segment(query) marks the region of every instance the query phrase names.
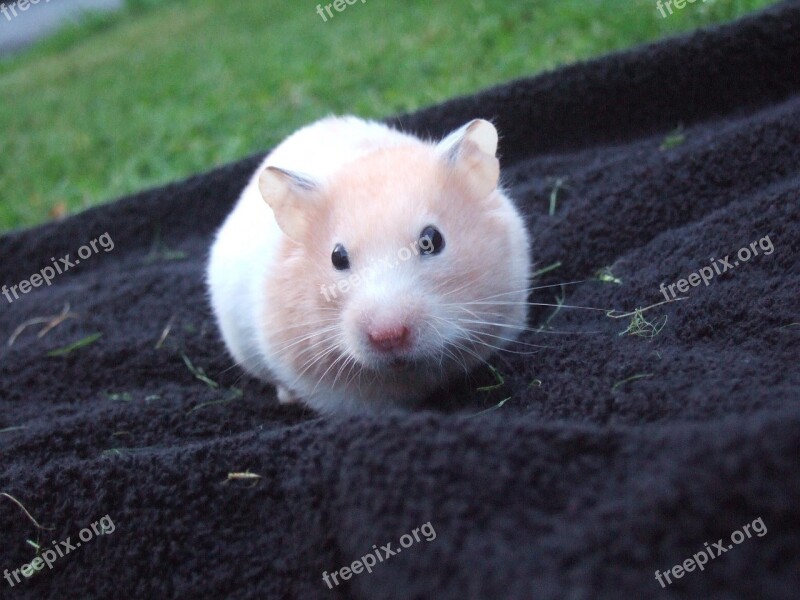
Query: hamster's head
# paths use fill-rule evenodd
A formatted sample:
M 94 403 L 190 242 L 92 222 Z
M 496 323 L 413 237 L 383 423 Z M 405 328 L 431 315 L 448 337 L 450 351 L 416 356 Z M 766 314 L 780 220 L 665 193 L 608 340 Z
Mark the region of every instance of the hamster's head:
M 322 333 L 312 341 L 320 350 L 319 365 L 314 369 L 321 382 L 342 387 L 355 380 L 373 388 L 372 396 L 395 403 L 419 398 L 460 373 L 466 373 L 493 352 L 510 344 L 525 326 L 529 265 L 529 245 L 527 231 L 515 206 L 498 187 L 497 132 L 490 122 L 476 119 L 435 144 L 412 140 L 373 151 L 348 164 L 327 181 L 313 181 L 307 177 L 269 166 L 260 176 L 260 189 L 288 240 L 292 265 L 303 295 L 304 317 Z

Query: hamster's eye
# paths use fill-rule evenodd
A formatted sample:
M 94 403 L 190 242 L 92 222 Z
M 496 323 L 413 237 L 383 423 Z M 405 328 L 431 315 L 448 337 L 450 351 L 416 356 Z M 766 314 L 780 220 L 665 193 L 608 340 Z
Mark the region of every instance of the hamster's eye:
M 331 257 L 332 263 L 335 269 L 340 270 L 344 270 L 349 269 L 350 265 L 347 251 L 342 244 L 336 244 L 333 250 Z
M 426 255 L 431 255 L 440 253 L 445 245 L 444 237 L 436 227 L 432 226 L 427 226 L 422 231 L 419 238 L 418 243 L 421 249 L 421 254 Z

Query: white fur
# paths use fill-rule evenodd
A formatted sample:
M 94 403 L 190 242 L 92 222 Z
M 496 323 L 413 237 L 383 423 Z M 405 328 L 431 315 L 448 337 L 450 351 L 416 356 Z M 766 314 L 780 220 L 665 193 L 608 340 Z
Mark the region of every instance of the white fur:
M 263 324 L 265 311 L 264 285 L 273 269 L 280 268 L 276 263 L 277 251 L 285 236 L 259 189 L 259 178 L 266 167 L 271 166 L 296 173 L 323 184 L 348 164 L 381 148 L 412 144 L 430 146 L 417 138 L 397 131 L 378 123 L 351 117 L 329 117 L 298 130 L 268 155 L 250 179 L 235 207 L 220 229 L 213 245 L 207 272 L 212 307 L 227 347 L 237 363 L 256 377 L 279 384 L 279 398 L 283 401 L 294 400 L 296 393 L 317 410 L 358 409 L 370 404 L 393 404 L 412 389 L 421 394 L 444 382 L 434 379 L 431 370 L 398 376 L 397 386 L 368 381 L 357 389 L 326 388 L 317 381 L 304 381 L 298 375 L 298 369 L 280 356 L 267 338 Z M 351 324 L 367 312 L 379 313 L 383 307 L 393 312 L 418 310 L 434 315 L 447 313 L 433 297 L 418 292 L 426 284 L 412 259 L 393 269 L 384 271 L 358 291 L 348 305 Z M 529 269 L 528 235 L 514 205 L 500 190 L 495 190 L 500 202 L 495 214 L 507 227 L 514 251 L 506 258 L 515 277 L 514 286 L 502 300 L 524 303 Z M 472 121 L 437 144 L 433 156 L 447 154 L 469 130 L 474 146 L 466 150 L 486 153 L 483 167 L 496 176 L 497 131 L 486 121 Z M 367 361 L 377 360 L 353 327 L 343 327 L 350 353 Z M 516 325 L 496 329 L 497 337 L 516 338 L 525 322 L 527 312 L 521 304 L 509 318 Z M 409 215 L 410 229 L 417 231 L 434 221 L 433 214 Z M 435 335 L 448 339 L 458 334 L 443 323 Z M 419 348 L 423 353 L 436 351 L 431 336 L 420 343 Z M 383 243 L 387 252 L 399 247 L 387 238 Z M 496 338 L 493 342 L 500 348 L 509 343 Z M 266 324 L 273 328 L 287 324 Z M 381 247 L 381 240 L 376 240 L 375 248 Z
M 258 189 L 259 176 L 268 165 L 310 176 L 318 181 L 325 181 L 343 165 L 375 149 L 401 143 L 417 142 L 416 138 L 401 133 L 379 123 L 348 116 L 326 118 L 304 127 L 292 134 L 271 152 L 259 166 L 243 191 L 234 209 L 223 224 L 212 247 L 207 276 L 212 306 L 226 345 L 236 361 L 250 373 L 263 379 L 272 379 L 280 369 L 278 360 L 264 360 L 268 356 L 274 356 L 257 324 L 261 322 L 264 311 L 263 283 L 267 273 L 274 268 L 275 253 L 283 235 L 276 222 L 272 211 Z

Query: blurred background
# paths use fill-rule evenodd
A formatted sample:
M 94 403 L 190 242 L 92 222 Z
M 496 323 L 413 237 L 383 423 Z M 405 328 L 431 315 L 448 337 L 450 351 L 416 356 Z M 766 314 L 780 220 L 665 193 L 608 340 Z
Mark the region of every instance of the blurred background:
M 351 113 L 378 118 L 415 109 L 510 80 L 705 25 L 727 21 L 770 4 L 775 0 L 700 0 L 669 11 L 652 0 L 358 0 L 340 12 L 307 0 L 45 0 L 31 6 L 31 0 L 3 1 L 0 12 L 0 232 L 61 218 L 116 197 L 185 177 L 269 148 L 297 127 L 329 113 Z

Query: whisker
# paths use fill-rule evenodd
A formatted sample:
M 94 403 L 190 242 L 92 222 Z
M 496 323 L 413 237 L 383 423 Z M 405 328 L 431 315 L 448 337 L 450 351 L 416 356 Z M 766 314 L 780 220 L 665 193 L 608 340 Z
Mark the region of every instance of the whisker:
M 471 329 L 467 328 L 463 328 L 463 330 L 468 332 L 473 333 L 478 335 L 487 336 L 509 342 L 509 343 L 518 344 L 531 347 L 540 348 L 552 348 L 551 346 L 547 346 L 528 343 L 514 338 L 509 338 L 492 334 L 478 330 Z
M 300 374 L 305 373 L 306 368 L 325 356 L 338 347 L 340 340 L 338 336 L 326 338 L 321 342 L 328 343 L 334 340 L 334 341 L 322 349 L 317 351 L 299 367 L 302 369 Z M 311 351 L 311 348 L 307 349 Z
M 463 367 L 465 373 L 469 373 L 468 367 L 462 356 L 461 359 L 451 352 L 448 348 L 444 337 L 435 325 L 429 321 L 425 321 L 437 334 L 442 344 L 442 353 L 452 358 L 455 363 Z M 442 374 L 443 366 L 442 358 L 440 358 L 439 364 L 440 372 Z
M 491 364 L 487 360 L 482 357 L 476 352 L 464 346 L 458 342 L 454 341 L 450 341 L 449 344 L 473 357 L 481 363 L 491 368 Z M 467 336 L 461 339 L 472 342 Z
M 499 352 L 503 352 L 520 355 L 530 355 L 538 353 L 542 349 L 548 349 L 553 348 L 548 346 L 542 346 L 527 344 L 540 350 L 524 352 L 512 350 L 508 348 L 501 347 L 491 344 L 484 340 L 476 339 L 472 336 L 469 336 L 470 340 L 474 343 L 493 349 Z M 473 331 L 472 334 L 488 335 Z M 505 338 L 498 338 L 506 341 L 510 341 Z M 496 338 L 500 336 L 489 336 Z
M 322 382 L 325 377 L 330 370 L 341 360 L 349 356 L 349 354 L 342 353 L 340 356 L 335 359 L 323 373 L 319 378 L 316 384 L 312 390 L 311 395 L 313 395 L 316 390 Z
M 575 285 L 588 282 L 592 280 L 576 280 L 574 281 L 537 286 L 523 288 L 516 290 L 508 291 L 497 294 L 476 299 L 477 301 L 490 299 L 507 295 L 527 292 L 527 293 L 538 290 L 569 285 Z
M 275 349 L 275 353 L 283 353 L 300 343 L 306 342 L 312 339 L 316 336 L 325 336 L 320 340 L 314 341 L 311 345 L 300 352 L 300 355 L 317 346 L 321 342 L 323 342 L 331 337 L 329 334 L 336 331 L 339 327 L 333 326 L 309 335 L 282 347 Z
M 481 305 L 485 304 L 490 305 L 502 305 L 519 306 L 523 305 L 534 306 L 556 307 L 589 310 L 598 311 L 606 313 L 614 309 L 610 309 L 573 305 L 559 304 L 532 302 L 516 302 L 502 301 L 492 302 L 470 301 L 462 304 L 469 305 Z M 449 307 L 453 305 L 445 305 Z
M 535 333 L 542 333 L 568 335 L 576 335 L 597 334 L 602 331 L 576 332 L 545 330 L 538 328 L 530 327 L 526 325 L 522 326 L 508 323 L 503 323 L 491 322 L 480 320 L 470 320 L 458 318 L 456 319 L 460 322 L 474 324 L 482 324 L 494 326 L 511 328 L 522 332 L 527 331 Z
M 348 353 L 346 360 L 342 364 L 339 369 L 331 385 L 331 388 L 335 386 L 338 379 L 341 375 L 344 369 L 350 364 L 351 360 L 354 361 L 356 360 L 354 356 Z
M 297 344 L 319 335 L 327 333 L 336 329 L 338 325 L 334 324 L 319 330 L 315 330 L 311 332 L 305 333 L 290 339 L 282 345 L 277 346 L 274 350 L 276 353 L 280 353 Z
M 462 285 L 455 289 L 449 291 L 441 295 L 442 299 L 443 298 L 452 294 L 460 292 L 475 284 L 471 281 L 467 281 Z M 449 284 L 452 280 L 457 279 L 454 277 L 449 279 L 446 283 Z M 445 285 L 441 285 L 440 287 L 445 287 Z M 436 290 L 438 291 L 438 286 Z

